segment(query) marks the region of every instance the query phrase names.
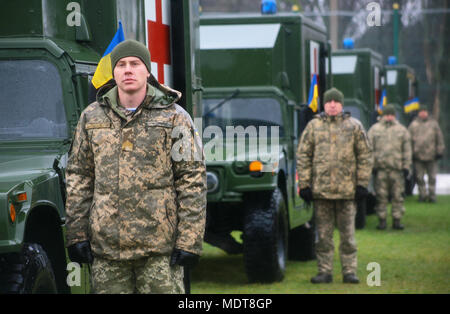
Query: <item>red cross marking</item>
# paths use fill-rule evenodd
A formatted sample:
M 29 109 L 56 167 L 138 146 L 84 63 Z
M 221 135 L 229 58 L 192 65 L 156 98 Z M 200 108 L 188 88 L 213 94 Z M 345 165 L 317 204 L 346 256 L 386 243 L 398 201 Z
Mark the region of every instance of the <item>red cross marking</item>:
M 150 51 L 151 57 L 151 61 L 157 63 L 158 75 L 158 81 L 163 84 L 165 83 L 164 76 L 164 64 L 171 65 L 170 44 L 170 26 L 166 25 L 162 23 L 162 0 L 155 0 L 156 18 L 156 22 L 149 20 L 147 21 L 148 25 L 148 46 Z

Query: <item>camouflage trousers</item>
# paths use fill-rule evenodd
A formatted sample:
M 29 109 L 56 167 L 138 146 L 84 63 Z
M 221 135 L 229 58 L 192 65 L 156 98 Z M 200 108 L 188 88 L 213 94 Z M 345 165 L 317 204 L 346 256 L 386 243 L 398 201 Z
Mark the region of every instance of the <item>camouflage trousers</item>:
M 356 274 L 357 266 L 357 247 L 355 237 L 355 225 L 356 205 L 354 200 L 314 200 L 314 206 L 316 218 L 316 228 L 318 232 L 318 243 L 316 243 L 316 253 L 319 273 L 323 273 L 332 274 L 333 267 L 334 247 L 333 235 L 336 224 L 339 231 L 340 239 L 339 252 L 343 275 L 352 273 Z
M 377 201 L 376 212 L 379 219 L 387 219 L 387 209 L 389 201 L 389 197 L 390 195 L 392 205 L 391 214 L 394 219 L 401 219 L 405 211 L 404 204 L 404 197 L 405 181 L 403 173 L 401 170 L 383 169 L 378 169 L 374 184 L 375 184 L 375 189 Z
M 421 199 L 425 199 L 427 196 L 427 191 L 424 177 L 426 173 L 428 177 L 428 195 L 431 200 L 435 199 L 436 182 L 437 168 L 437 161 L 426 161 L 428 162 L 420 161 L 414 161 L 414 165 L 417 185 L 418 185 L 419 195 Z
M 180 294 L 184 293 L 183 278 L 183 267 L 176 265 L 172 267 L 169 264 L 170 256 L 151 256 L 136 260 L 114 261 L 95 257 L 91 270 L 91 289 L 93 293 L 102 294 L 130 294 L 134 293 L 147 294 L 153 293 L 164 294 Z

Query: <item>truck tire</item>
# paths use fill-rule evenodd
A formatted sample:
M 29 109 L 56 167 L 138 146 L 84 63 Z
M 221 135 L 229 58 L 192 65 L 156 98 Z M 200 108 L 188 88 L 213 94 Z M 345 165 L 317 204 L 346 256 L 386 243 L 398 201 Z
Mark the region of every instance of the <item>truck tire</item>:
M 243 242 L 244 254 L 244 262 L 247 275 L 250 282 L 262 282 L 269 283 L 283 280 L 285 271 L 287 256 L 288 234 L 288 225 L 285 201 L 280 190 L 276 189 L 267 197 L 255 197 L 252 204 L 247 208 L 244 220 Z
M 53 270 L 49 259 L 46 253 L 39 244 L 29 243 L 25 243 L 21 252 L 8 255 L 5 258 L 3 269 L 0 275 L 0 293 L 30 294 L 33 293 L 57 293 L 57 287 Z
M 288 252 L 290 260 L 301 261 L 305 261 L 314 260 L 316 257 L 315 251 L 316 233 L 314 221 L 314 216 L 310 222 L 296 228 L 292 229 L 289 233 L 289 248 Z

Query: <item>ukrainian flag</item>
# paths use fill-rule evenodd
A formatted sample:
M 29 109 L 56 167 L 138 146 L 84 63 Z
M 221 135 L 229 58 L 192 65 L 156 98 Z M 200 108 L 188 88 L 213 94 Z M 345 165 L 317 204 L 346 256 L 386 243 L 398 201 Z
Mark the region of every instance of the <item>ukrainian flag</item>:
M 386 90 L 383 90 L 380 101 L 378 108 L 378 114 L 380 114 L 381 115 L 383 111 L 384 107 L 387 103 L 387 99 Z
M 314 113 L 316 113 L 318 109 L 318 89 L 317 76 L 318 75 L 314 74 L 312 80 L 309 93 L 308 106 Z
M 112 73 L 111 60 L 110 55 L 113 49 L 121 42 L 125 40 L 122 25 L 122 24 L 119 20 L 119 27 L 115 35 L 106 50 L 99 63 L 92 79 L 93 86 L 97 89 L 113 78 Z
M 412 111 L 419 110 L 420 106 L 420 103 L 418 98 L 417 97 L 407 101 L 404 105 L 404 112 L 407 113 L 411 112 Z

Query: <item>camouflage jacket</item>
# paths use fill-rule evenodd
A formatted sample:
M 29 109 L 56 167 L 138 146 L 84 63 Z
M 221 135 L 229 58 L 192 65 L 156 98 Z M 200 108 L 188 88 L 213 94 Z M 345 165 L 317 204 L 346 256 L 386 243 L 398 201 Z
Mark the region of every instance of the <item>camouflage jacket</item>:
M 206 169 L 200 140 L 189 115 L 175 103 L 180 97 L 180 93 L 158 84 L 154 87 L 148 83 L 146 97 L 131 118 L 127 118 L 117 105 L 117 87 L 110 88 L 103 96 L 97 96 L 97 101 L 88 106 L 82 113 L 77 126 L 69 158 L 67 170 L 67 201 L 66 212 L 67 246 L 89 239 L 94 254 L 111 260 L 129 260 L 147 256 L 152 253 L 169 255 L 175 247 L 199 255 L 201 251 L 204 231 L 206 203 Z
M 413 150 L 413 157 L 418 160 L 425 161 L 430 161 L 435 160 L 437 154 L 443 154 L 445 148 L 443 136 L 442 132 L 436 120 L 429 117 L 425 120 L 420 119 L 422 118 L 417 117 L 410 125 L 408 129 L 411 135 Z
M 368 137 L 372 148 L 374 160 L 374 168 L 383 169 L 391 169 L 395 170 L 410 169 L 412 157 L 411 142 L 408 130 L 396 120 L 391 122 L 381 119 L 378 123 L 374 124 L 370 129 L 368 133 Z
M 349 113 L 345 113 L 332 117 L 322 113 L 309 122 L 302 135 L 297 152 L 297 168 L 299 176 L 299 185 L 301 189 L 311 187 L 314 199 L 354 199 L 355 195 L 356 185 L 368 186 L 371 172 L 372 162 L 371 152 L 368 140 L 362 124 L 358 120 L 351 117 Z

